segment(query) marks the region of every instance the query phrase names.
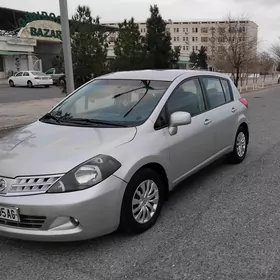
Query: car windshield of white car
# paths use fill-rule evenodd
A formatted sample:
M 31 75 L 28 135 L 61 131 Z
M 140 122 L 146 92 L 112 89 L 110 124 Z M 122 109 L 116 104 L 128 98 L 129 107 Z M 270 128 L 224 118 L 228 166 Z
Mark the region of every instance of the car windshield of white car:
M 60 121 L 56 122 L 54 118 L 48 118 L 44 121 L 51 121 L 56 123 L 61 125 L 65 124 L 74 125 L 88 125 L 109 126 L 136 126 L 144 123 L 153 111 L 169 86 L 172 82 L 167 81 L 141 80 L 129 80 L 97 79 L 84 86 L 68 98 L 50 113 Z

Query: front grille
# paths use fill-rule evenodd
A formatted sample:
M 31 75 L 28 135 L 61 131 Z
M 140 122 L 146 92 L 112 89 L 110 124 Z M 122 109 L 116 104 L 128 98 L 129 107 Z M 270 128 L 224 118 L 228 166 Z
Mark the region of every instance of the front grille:
M 50 187 L 52 185 L 58 180 L 61 178 L 61 175 L 52 175 L 48 176 L 43 176 L 23 177 L 18 177 L 14 179 L 8 191 L 8 193 L 39 193 L 46 192 Z
M 4 225 L 21 228 L 38 229 L 40 229 L 43 225 L 46 219 L 46 217 L 42 216 L 36 216 L 20 215 L 20 222 L 9 221 L 7 220 L 1 220 L 0 218 L 0 225 Z

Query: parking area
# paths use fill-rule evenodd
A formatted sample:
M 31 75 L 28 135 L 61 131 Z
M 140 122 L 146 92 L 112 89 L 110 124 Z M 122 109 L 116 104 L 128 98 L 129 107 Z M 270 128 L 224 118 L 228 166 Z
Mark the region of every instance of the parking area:
M 0 87 L 0 104 L 7 103 L 19 102 L 23 101 L 38 100 L 56 98 L 64 97 L 62 91 L 59 87 L 53 86 L 49 88 L 42 87 L 30 88 L 32 89 L 25 87 L 9 87 L 9 85 L 5 85 L 1 84 Z

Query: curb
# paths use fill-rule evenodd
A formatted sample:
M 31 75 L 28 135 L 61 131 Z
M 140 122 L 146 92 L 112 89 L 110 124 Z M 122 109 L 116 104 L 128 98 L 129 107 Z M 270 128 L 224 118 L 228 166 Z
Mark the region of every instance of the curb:
M 280 87 L 280 84 L 277 84 L 269 86 L 263 88 L 251 89 L 247 91 L 241 91 L 241 92 L 239 91 L 241 95 L 244 94 L 249 93 L 256 92 L 269 89 L 272 88 Z

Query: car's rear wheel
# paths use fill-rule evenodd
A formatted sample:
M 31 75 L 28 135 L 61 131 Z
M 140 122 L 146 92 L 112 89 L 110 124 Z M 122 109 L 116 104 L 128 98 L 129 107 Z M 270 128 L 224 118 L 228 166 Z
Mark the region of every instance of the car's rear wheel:
M 231 154 L 230 153 L 230 158 L 232 163 L 241 163 L 245 158 L 246 157 L 249 137 L 248 132 L 245 128 L 244 126 L 240 126 L 236 134 L 234 146 L 234 148 Z
M 14 87 L 15 86 L 13 80 L 9 80 L 9 83 L 10 87 Z
M 163 205 L 165 188 L 164 187 L 164 183 L 158 173 L 151 169 L 143 168 L 136 173 L 132 178 L 127 187 L 125 192 L 122 204 L 121 218 L 120 223 L 120 229 L 126 232 L 131 233 L 141 233 L 147 230 L 153 226 L 156 222 L 160 214 Z
M 45 85 L 46 88 L 49 88 L 51 86 L 49 85 Z
M 32 82 L 30 81 L 28 81 L 27 84 L 28 88 L 32 88 L 33 86 Z

